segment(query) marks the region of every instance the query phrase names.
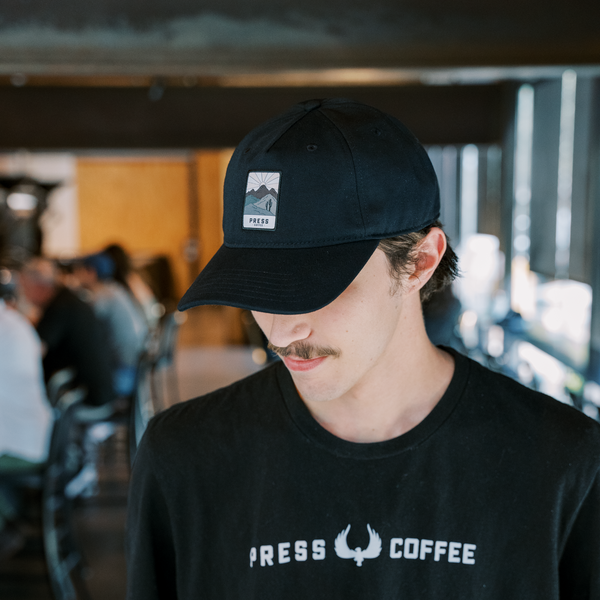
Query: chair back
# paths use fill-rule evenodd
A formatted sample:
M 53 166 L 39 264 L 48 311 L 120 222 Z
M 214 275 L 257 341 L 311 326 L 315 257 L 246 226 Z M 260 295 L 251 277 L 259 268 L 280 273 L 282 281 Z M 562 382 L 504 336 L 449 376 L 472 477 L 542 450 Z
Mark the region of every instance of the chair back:
M 155 367 L 170 365 L 173 361 L 175 348 L 177 341 L 179 328 L 181 323 L 181 317 L 179 313 L 171 312 L 164 315 L 161 319 L 159 326 L 158 341 L 155 359 Z
M 138 367 L 136 379 L 136 388 L 131 403 L 129 421 L 129 447 L 130 461 L 133 462 L 137 448 L 149 421 L 156 414 L 156 409 L 153 394 L 152 375 L 154 360 L 150 355 L 144 354 L 140 360 Z
M 41 514 L 43 545 L 48 578 L 53 597 L 57 600 L 74 600 L 88 597 L 82 576 L 83 564 L 71 513 L 72 502 L 65 496 L 65 488 L 80 466 L 77 456 L 72 456 L 73 445 L 71 435 L 75 429 L 74 418 L 76 410 L 87 394 L 82 388 L 66 389 L 72 380 L 63 374 L 56 379 L 49 392 L 55 402 L 53 409 L 55 419 L 53 424 L 47 461 L 33 471 L 27 470 L 10 474 L 10 483 L 15 486 L 41 490 L 42 500 Z
M 76 375 L 75 369 L 68 367 L 60 370 L 54 373 L 50 378 L 46 386 L 47 396 L 52 407 L 56 406 L 62 393 L 72 388 L 76 385 L 74 384 Z
M 51 436 L 49 452 L 47 462 L 48 467 L 63 462 L 64 456 L 68 449 L 70 432 L 72 431 L 75 414 L 77 407 L 82 403 L 86 396 L 85 391 L 81 388 L 76 388 L 71 390 L 65 391 L 60 395 L 54 408 L 55 420 Z
M 68 482 L 74 478 L 81 467 L 81 457 L 74 435 L 77 430 L 75 415 L 77 409 L 87 394 L 81 387 L 62 392 L 54 408 L 56 416 L 51 438 L 48 460 L 43 475 L 42 498 L 42 522 L 44 551 L 50 585 L 54 597 L 58 600 L 75 600 L 79 598 L 89 598 L 83 578 L 84 565 L 75 529 L 72 512 L 72 499 L 66 493 Z

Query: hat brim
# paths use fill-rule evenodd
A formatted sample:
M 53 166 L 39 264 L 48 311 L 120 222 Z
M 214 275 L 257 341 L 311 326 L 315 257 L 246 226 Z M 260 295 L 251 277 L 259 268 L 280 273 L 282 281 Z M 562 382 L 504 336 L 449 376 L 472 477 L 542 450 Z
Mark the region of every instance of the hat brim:
M 230 248 L 223 244 L 184 295 L 177 308 L 182 311 L 200 305 L 227 305 L 261 312 L 281 314 L 298 314 L 316 311 L 332 302 L 349 286 L 376 250 L 380 240 L 375 239 L 331 246 L 312 248 L 275 249 L 269 248 Z

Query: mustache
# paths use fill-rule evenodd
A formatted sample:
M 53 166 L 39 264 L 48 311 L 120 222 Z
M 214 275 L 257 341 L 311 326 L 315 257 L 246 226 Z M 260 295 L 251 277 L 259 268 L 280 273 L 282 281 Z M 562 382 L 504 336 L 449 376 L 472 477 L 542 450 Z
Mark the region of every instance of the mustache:
M 270 350 L 282 357 L 288 357 L 293 356 L 304 360 L 308 360 L 325 356 L 337 357 L 341 354 L 340 350 L 334 348 L 321 346 L 315 346 L 303 341 L 297 341 L 299 342 L 294 342 L 286 347 L 279 347 L 274 345 L 269 342 L 268 347 Z

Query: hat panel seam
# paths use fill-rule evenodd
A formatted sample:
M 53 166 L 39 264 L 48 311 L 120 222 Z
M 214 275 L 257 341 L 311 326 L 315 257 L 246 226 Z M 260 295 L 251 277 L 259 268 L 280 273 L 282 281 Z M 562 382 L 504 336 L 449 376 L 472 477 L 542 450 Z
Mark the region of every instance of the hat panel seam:
M 421 143 L 414 133 L 409 129 L 403 123 L 392 116 L 384 113 L 385 119 L 411 143 L 416 152 L 414 152 L 415 157 L 419 164 L 419 167 L 427 171 L 432 171 L 438 195 L 439 195 L 439 183 L 435 171 L 426 151 Z
M 265 154 L 269 152 L 276 143 L 293 127 L 306 117 L 306 115 L 311 113 L 304 113 L 298 112 L 298 118 L 293 119 L 284 130 L 280 132 L 279 136 L 272 141 L 271 143 L 264 151 Z
M 371 112 L 390 127 L 389 133 L 390 137 L 397 141 L 398 129 L 392 121 L 388 119 L 386 115 L 377 109 L 371 108 Z M 365 186 L 363 177 L 362 158 L 358 157 L 357 158 L 361 165 L 361 189 Z M 369 219 L 369 213 L 367 212 L 366 226 L 370 229 L 376 221 Z M 372 234 L 370 235 L 381 239 L 388 236 L 387 234 Z M 389 237 L 393 237 L 396 235 L 402 235 L 402 233 L 396 233 Z M 406 231 L 413 230 L 409 226 Z
M 234 160 L 238 160 L 241 155 L 250 148 L 255 146 L 257 136 L 263 136 L 265 131 L 269 131 L 270 128 L 288 120 L 292 121 L 285 130 L 286 132 L 299 119 L 291 119 L 292 116 L 296 116 L 292 113 L 284 113 L 265 122 L 254 130 L 247 134 L 237 146 L 234 151 L 230 162 L 227 168 L 228 171 Z M 267 152 L 276 141 L 279 137 L 273 142 L 271 142 L 267 150 Z M 297 116 L 300 117 L 301 113 L 297 111 Z
M 419 168 L 427 170 L 433 170 L 436 184 L 439 190 L 439 184 L 437 180 L 437 176 L 426 151 L 418 139 L 404 124 L 388 115 L 385 115 L 386 120 L 404 135 L 410 142 L 416 151 L 414 154 L 419 163 Z
M 354 150 L 354 146 L 344 134 L 343 135 L 345 140 L 351 154 L 354 166 L 355 178 L 357 194 L 357 198 L 359 198 L 359 208 L 362 219 L 364 231 L 364 236 L 367 236 L 367 232 L 369 231 L 371 224 L 368 213 L 363 210 L 362 201 L 363 201 L 362 190 L 365 189 L 362 165 L 362 161 L 360 158 L 360 154 L 355 154 Z M 374 119 L 385 117 L 385 113 L 374 107 L 365 105 L 361 105 L 361 109 L 370 112 Z M 376 235 L 370 235 L 362 239 L 375 239 Z M 361 103 L 351 102 L 350 104 L 359 104 Z M 360 187 L 359 183 L 358 179 L 360 179 Z
M 353 150 L 347 138 L 342 131 L 339 126 L 330 116 L 326 114 L 319 108 L 318 110 L 333 126 L 337 134 L 343 141 L 349 152 L 353 165 L 354 177 L 355 191 L 358 207 L 358 209 L 361 219 L 363 231 L 363 237 L 366 233 L 367 229 L 365 221 L 365 217 L 363 212 L 357 177 L 357 166 Z
M 389 115 L 382 113 L 382 115 L 387 122 L 395 129 L 401 133 L 412 145 L 424 150 L 418 139 L 416 137 L 404 124 Z

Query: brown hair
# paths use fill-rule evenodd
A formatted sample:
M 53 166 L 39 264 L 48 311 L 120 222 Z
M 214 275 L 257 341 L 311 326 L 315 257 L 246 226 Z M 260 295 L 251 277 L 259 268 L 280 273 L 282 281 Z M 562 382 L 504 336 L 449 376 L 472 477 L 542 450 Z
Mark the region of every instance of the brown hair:
M 398 285 L 402 285 L 402 281 L 418 263 L 419 255 L 419 245 L 423 238 L 435 227 L 442 229 L 442 224 L 438 220 L 425 228 L 419 231 L 381 240 L 378 247 L 385 253 L 389 263 L 390 274 Z M 428 300 L 434 293 L 439 291 L 451 283 L 459 273 L 457 256 L 451 247 L 446 235 L 447 248 L 438 266 L 432 276 L 420 290 L 420 297 L 422 302 Z

